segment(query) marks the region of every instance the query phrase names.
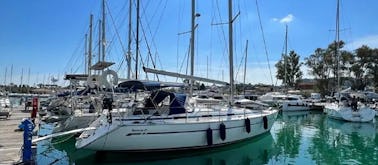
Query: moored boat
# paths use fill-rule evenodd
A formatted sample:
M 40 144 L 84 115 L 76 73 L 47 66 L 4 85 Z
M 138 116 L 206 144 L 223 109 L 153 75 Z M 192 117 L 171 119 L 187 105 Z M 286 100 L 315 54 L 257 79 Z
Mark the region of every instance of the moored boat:
M 76 147 L 100 151 L 122 151 L 137 152 L 156 151 L 179 150 L 193 149 L 214 147 L 234 143 L 268 132 L 272 126 L 277 116 L 278 110 L 273 109 L 254 111 L 244 108 L 226 106 L 198 107 L 190 106 L 186 101 L 186 95 L 157 90 L 151 92 L 150 96 L 142 103 L 138 102 L 130 102 L 129 106 L 118 116 L 109 115 L 113 113 L 104 114 L 89 126 L 97 129 L 83 132 L 77 140 Z

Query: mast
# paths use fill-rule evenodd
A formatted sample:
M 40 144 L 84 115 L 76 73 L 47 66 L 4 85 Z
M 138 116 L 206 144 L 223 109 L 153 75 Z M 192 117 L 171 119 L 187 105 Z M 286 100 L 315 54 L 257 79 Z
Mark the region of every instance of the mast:
M 287 86 L 287 57 L 288 49 L 287 51 L 288 43 L 288 25 L 286 24 L 285 40 L 285 47 L 284 62 L 284 68 L 285 66 L 284 73 L 284 87 L 286 90 Z
M 20 80 L 20 86 L 22 86 L 23 82 L 23 68 L 22 68 Z
M 247 62 L 247 58 L 248 52 L 247 54 L 248 48 L 248 40 L 246 40 L 245 56 L 244 73 L 244 76 L 243 81 L 244 87 L 243 91 L 245 96 L 245 92 L 246 80 L 246 74 Z
M 88 50 L 88 75 L 90 78 L 91 74 L 92 58 L 92 41 L 93 31 L 92 33 L 93 27 L 93 14 L 91 14 L 90 17 L 89 33 L 89 37 Z
M 136 57 L 135 72 L 135 79 L 138 79 L 138 64 L 139 48 L 139 16 L 140 4 L 139 0 L 137 0 L 137 21 L 136 25 L 137 23 L 136 30 Z
M 230 81 L 230 105 L 233 101 L 234 82 L 233 63 L 233 29 L 232 24 L 233 20 L 232 15 L 232 0 L 229 0 L 228 3 L 228 7 L 229 7 L 228 11 L 229 17 L 228 15 L 229 21 L 229 25 L 228 23 L 229 29 L 229 59 Z
M 84 49 L 84 57 L 85 61 L 84 59 L 85 63 L 84 67 L 85 73 L 86 74 L 88 74 L 88 68 L 89 70 L 88 65 L 88 56 L 87 58 L 88 50 L 87 45 L 88 41 L 87 40 L 88 36 L 89 35 L 85 34 L 85 38 Z
M 191 35 L 190 42 L 191 60 L 190 75 L 193 76 L 194 76 L 194 51 L 195 29 L 195 0 L 192 0 L 191 7 Z M 190 79 L 190 96 L 194 95 L 193 94 L 193 88 L 194 80 L 192 79 Z
M 101 32 L 101 26 L 99 26 L 99 30 L 98 35 L 99 33 L 98 44 L 98 62 L 102 61 L 101 60 L 101 47 L 102 49 L 101 42 L 101 34 L 100 36 Z M 102 23 L 101 19 L 100 21 L 99 19 L 99 25 L 103 24 Z
M 13 64 L 11 65 L 10 76 L 10 91 L 12 94 L 12 84 L 13 86 L 12 82 L 13 70 Z
M 27 88 L 28 90 L 28 94 L 30 89 L 30 68 L 30 66 L 28 69 L 28 77 L 27 84 L 29 87 Z
M 129 25 L 128 34 L 128 46 L 127 63 L 127 67 L 128 65 L 127 72 L 127 79 L 130 79 L 131 75 L 131 30 L 132 8 L 132 0 L 129 0 L 129 18 L 128 27 Z
M 106 44 L 105 31 L 105 0 L 103 0 L 102 3 L 102 61 L 105 61 L 105 52 L 106 46 L 105 48 Z
M 335 55 L 337 58 L 337 90 L 339 94 L 338 95 L 339 98 L 338 98 L 340 101 L 340 62 L 339 45 L 339 0 L 337 0 L 337 4 L 336 21 L 336 44 Z

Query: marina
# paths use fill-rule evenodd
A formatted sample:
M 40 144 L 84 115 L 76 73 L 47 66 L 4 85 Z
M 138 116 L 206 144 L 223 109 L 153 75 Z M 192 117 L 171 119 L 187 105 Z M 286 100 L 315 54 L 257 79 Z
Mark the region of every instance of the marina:
M 209 150 L 170 152 L 161 153 L 157 152 L 142 153 L 112 152 L 99 153 L 89 150 L 75 148 L 76 137 L 72 136 L 68 136 L 40 141 L 36 145 L 36 152 L 34 156 L 37 164 L 112 164 L 116 163 L 147 164 L 209 164 L 210 161 L 213 164 L 373 164 L 376 162 L 375 157 L 378 153 L 377 149 L 378 145 L 376 141 L 377 136 L 377 123 L 354 123 L 331 119 L 321 112 L 317 111 L 303 111 L 301 112 L 281 112 L 269 133 L 238 143 L 216 148 Z M 18 161 L 22 138 L 22 132 L 14 132 L 13 128 L 17 128 L 17 121 L 27 113 L 16 112 L 15 115 L 6 121 L 0 121 L 2 125 L 7 122 L 8 130 L 2 130 L 2 132 L 7 132 L 7 136 L 2 135 L 1 142 L 2 146 L 0 151 L 2 155 L 1 160 L 2 164 L 12 164 Z M 45 126 L 42 132 L 48 133 L 53 127 Z M 13 125 L 9 123 L 13 121 Z
M 362 5 L 366 3 L 377 4 L 378 2 L 367 0 L 362 3 L 339 0 L 323 2 L 306 2 L 294 1 L 290 3 L 264 1 L 232 0 L 218 1 L 176 0 L 150 1 L 135 0 L 123 1 L 99 0 L 85 0 L 78 2 L 24 2 L 16 12 L 12 10 L 17 5 L 9 1 L 0 6 L 0 20 L 20 20 L 22 30 L 34 35 L 26 35 L 12 22 L 5 22 L 2 33 L 8 40 L 0 39 L 0 45 L 7 45 L 0 49 L 0 54 L 12 54 L 12 56 L 0 56 L 0 164 L 141 164 L 273 164 L 376 164 L 378 152 L 378 92 L 378 47 L 374 33 L 366 29 L 366 20 L 352 20 L 364 26 L 357 31 L 374 37 L 367 39 L 355 38 L 351 40 L 339 32 L 350 31 L 343 28 L 346 17 L 356 17 L 350 14 L 357 8 L 372 10 Z M 329 29 L 330 21 L 335 19 L 335 29 Z M 81 36 L 74 49 L 73 39 Z M 359 12 L 357 17 L 373 15 Z M 281 50 L 281 35 L 285 37 Z M 29 12 L 30 9 L 43 12 Z M 318 9 L 315 15 L 312 9 Z

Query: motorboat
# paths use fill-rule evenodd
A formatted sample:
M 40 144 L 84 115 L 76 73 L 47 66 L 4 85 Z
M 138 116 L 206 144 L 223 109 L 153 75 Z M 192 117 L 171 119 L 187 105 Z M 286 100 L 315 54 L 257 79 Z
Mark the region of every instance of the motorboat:
M 282 105 L 282 103 L 287 97 L 287 95 L 283 93 L 279 92 L 269 92 L 263 95 L 258 97 L 258 101 L 259 100 L 262 102 L 271 106 L 275 106 L 277 107 L 281 105 Z
M 282 111 L 302 111 L 311 110 L 312 106 L 312 104 L 308 102 L 307 101 L 302 99 L 300 95 L 287 95 L 287 97 L 281 103 L 281 107 Z

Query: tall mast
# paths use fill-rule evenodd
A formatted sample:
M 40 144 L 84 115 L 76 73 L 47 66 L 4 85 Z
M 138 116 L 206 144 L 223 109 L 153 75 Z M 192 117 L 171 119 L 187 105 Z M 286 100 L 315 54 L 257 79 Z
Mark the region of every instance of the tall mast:
M 135 79 L 138 79 L 138 64 L 139 48 L 139 10 L 140 4 L 139 0 L 137 0 L 137 21 L 136 25 L 137 23 L 136 30 L 136 57 L 135 72 Z
M 28 77 L 27 84 L 29 87 L 27 89 L 29 90 L 27 91 L 29 94 L 30 85 L 30 66 L 28 69 Z
M 132 8 L 132 0 L 129 0 L 129 21 L 128 26 L 129 24 L 128 35 L 128 45 L 127 62 L 127 79 L 130 79 L 131 75 L 131 30 Z
M 88 51 L 88 76 L 91 76 L 91 69 L 90 69 L 92 65 L 92 41 L 93 31 L 92 33 L 93 27 L 93 16 L 91 13 L 90 18 L 89 32 L 89 36 Z
M 105 61 L 105 52 L 106 46 L 105 48 L 106 44 L 105 31 L 105 0 L 103 0 L 102 3 L 102 61 Z
M 101 60 L 101 47 L 102 49 L 101 42 L 101 34 L 100 36 L 101 32 L 101 26 L 99 26 L 99 30 L 98 35 L 99 33 L 98 44 L 98 62 L 102 61 Z M 100 21 L 99 19 L 99 25 L 103 24 L 102 23 L 101 19 Z
M 194 76 L 194 49 L 195 31 L 195 0 L 192 0 L 191 7 L 191 35 L 190 42 L 191 60 L 190 75 L 193 76 Z M 194 95 L 193 94 L 193 88 L 194 80 L 192 79 L 190 79 L 190 96 Z
M 10 76 L 10 85 L 12 83 L 13 69 L 13 64 L 11 65 Z
M 23 82 L 23 68 L 22 68 L 20 82 L 20 86 L 22 86 Z
M 246 73 L 247 63 L 247 59 L 248 51 L 247 53 L 248 49 L 248 40 L 246 40 L 245 56 L 244 73 L 244 79 L 243 80 L 244 88 L 243 91 L 245 96 L 245 92 L 246 80 Z
M 88 55 L 87 57 L 88 53 L 88 47 L 87 49 L 88 39 L 87 41 L 88 36 L 89 35 L 85 34 L 85 38 L 84 51 L 84 57 L 85 61 L 84 59 L 85 63 L 84 67 L 85 73 L 86 74 L 88 74 L 88 68 L 89 70 L 88 65 Z
M 284 83 L 284 88 L 287 88 L 287 57 L 288 53 L 287 55 L 288 51 L 287 49 L 288 45 L 288 25 L 286 24 L 285 40 L 285 47 L 284 62 L 284 81 L 283 85 Z
M 233 62 L 233 30 L 232 21 L 233 23 L 232 12 L 232 0 L 229 0 L 228 3 L 228 7 L 229 7 L 228 11 L 229 17 L 229 24 L 228 22 L 229 30 L 229 59 L 230 81 L 230 104 L 232 104 L 233 100 L 234 83 Z
M 340 92 L 340 62 L 339 45 L 339 0 L 337 0 L 337 5 L 336 22 L 336 45 L 335 54 L 337 58 L 337 91 Z M 338 94 L 339 98 L 340 98 L 340 93 Z
M 12 80 L 13 68 L 13 64 L 11 65 L 10 76 L 10 92 L 12 92 Z

